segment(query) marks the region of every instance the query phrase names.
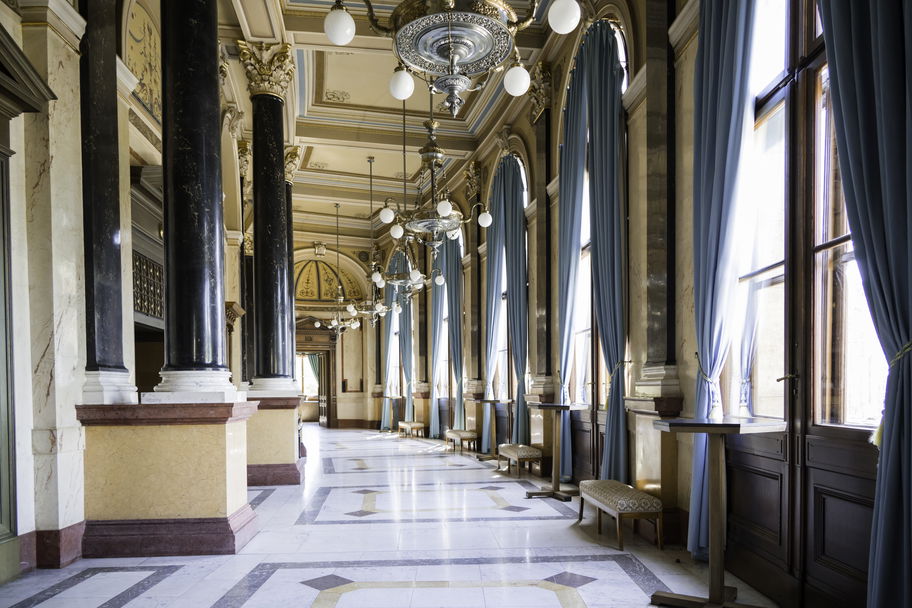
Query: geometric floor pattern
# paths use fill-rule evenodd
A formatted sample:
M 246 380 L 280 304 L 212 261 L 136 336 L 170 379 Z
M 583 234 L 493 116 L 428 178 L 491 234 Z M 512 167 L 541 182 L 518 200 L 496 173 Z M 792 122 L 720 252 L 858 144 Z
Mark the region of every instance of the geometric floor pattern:
M 343 608 L 364 607 L 425 608 L 456 607 L 593 608 L 648 606 L 650 593 L 659 590 L 698 594 L 705 591 L 706 569 L 677 548 L 660 551 L 635 537 L 627 538 L 624 552 L 613 550 L 613 532 L 597 536 L 591 509 L 581 525 L 576 524 L 578 502 L 564 503 L 548 499 L 526 499 L 524 493 L 542 480 L 516 479 L 495 470 L 494 464 L 446 451 L 442 442 L 428 439 L 407 439 L 371 431 L 322 429 L 310 424 L 305 429 L 307 456 L 304 485 L 249 488 L 249 500 L 258 515 L 259 531 L 239 555 L 81 560 L 62 570 L 40 570 L 0 587 L 0 607 L 133 608 L 261 608 L 290 607 Z M 762 606 L 775 605 L 727 573 L 726 584 L 739 587 L 739 601 Z

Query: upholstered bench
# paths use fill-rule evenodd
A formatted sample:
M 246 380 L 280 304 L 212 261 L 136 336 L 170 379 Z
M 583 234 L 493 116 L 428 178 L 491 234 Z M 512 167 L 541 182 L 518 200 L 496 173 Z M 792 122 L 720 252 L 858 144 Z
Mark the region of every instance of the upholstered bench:
M 450 429 L 445 432 L 445 438 L 448 445 L 452 440 L 454 452 L 456 449 L 456 442 L 459 441 L 460 453 L 463 449 L 463 448 L 467 443 L 474 449 L 477 439 L 477 433 L 473 431 Z
M 660 499 L 652 495 L 615 480 L 584 480 L 579 483 L 580 495 L 580 506 L 579 521 L 582 520 L 585 502 L 588 501 L 597 507 L 597 524 L 599 535 L 601 531 L 601 516 L 603 510 L 615 518 L 619 551 L 623 549 L 622 519 L 633 519 L 637 518 L 654 519 L 656 523 L 657 542 L 659 549 L 663 549 L 663 507 Z
M 418 434 L 423 437 L 425 427 L 423 422 L 411 421 L 398 421 L 398 434 L 401 436 L 415 436 Z
M 518 476 L 521 477 L 523 464 L 531 462 L 541 462 L 542 452 L 540 449 L 530 446 L 522 444 L 501 444 L 498 448 L 498 452 L 497 456 L 498 462 L 498 469 L 500 469 L 500 461 L 506 458 L 508 467 L 507 471 L 509 475 L 511 471 L 512 461 L 516 462 Z

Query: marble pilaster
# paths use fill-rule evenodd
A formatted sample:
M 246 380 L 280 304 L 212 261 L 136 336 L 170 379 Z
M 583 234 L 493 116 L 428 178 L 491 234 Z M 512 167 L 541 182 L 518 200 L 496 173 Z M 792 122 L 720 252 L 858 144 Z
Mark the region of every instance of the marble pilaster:
M 28 0 L 20 2 L 23 48 L 35 68 L 57 97 L 43 112 L 26 115 L 24 122 L 24 155 L 29 314 L 33 427 L 31 441 L 34 464 L 35 521 L 38 544 L 37 565 L 59 567 L 81 556 L 81 538 L 84 521 L 83 466 L 84 434 L 75 417 L 75 404 L 82 392 L 86 366 L 85 353 L 86 337 L 81 156 L 79 41 L 85 29 L 85 21 L 68 3 Z

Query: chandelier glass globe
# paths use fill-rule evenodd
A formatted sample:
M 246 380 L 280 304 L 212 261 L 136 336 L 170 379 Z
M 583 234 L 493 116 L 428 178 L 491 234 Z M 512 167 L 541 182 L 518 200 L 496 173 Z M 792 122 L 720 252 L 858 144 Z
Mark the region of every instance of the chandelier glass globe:
M 394 302 L 392 309 L 395 314 L 400 314 L 402 310 L 401 306 L 397 301 L 395 304 Z
M 324 32 L 332 43 L 336 45 L 343 46 L 349 44 L 353 39 L 355 35 L 355 23 L 353 18 L 343 6 L 339 3 L 333 7 L 324 19 Z
M 437 212 L 440 217 L 447 217 L 452 213 L 453 207 L 451 203 L 447 200 L 441 200 L 436 207 Z
M 393 239 L 399 239 L 403 236 L 404 232 L 403 226 L 399 224 L 396 224 L 390 228 L 390 234 Z
M 416 282 L 420 280 L 421 280 L 422 276 L 421 272 L 417 269 L 412 269 L 409 274 L 411 281 Z
M 391 95 L 396 99 L 401 101 L 410 98 L 414 91 L 414 80 L 410 73 L 399 66 L 394 72 L 389 82 L 389 90 Z
M 353 315 L 356 314 L 356 310 L 353 304 L 348 304 L 346 307 L 347 312 L 348 312 Z
M 382 289 L 383 288 L 386 286 L 386 280 L 382 278 L 376 283 L 376 284 L 378 288 Z
M 380 281 L 382 277 L 379 271 L 374 271 L 371 275 L 371 280 L 375 283 L 379 282 Z
M 435 284 L 438 286 L 443 286 L 445 283 L 445 279 L 443 275 L 437 275 L 434 280 Z
M 379 218 L 381 222 L 385 224 L 389 224 L 393 222 L 395 218 L 395 213 L 392 209 L 388 207 L 384 207 L 379 213 Z
M 321 326 L 321 322 L 319 321 L 315 321 L 314 325 L 316 328 L 320 328 Z
M 528 90 L 530 86 L 531 80 L 529 73 L 522 65 L 516 64 L 507 71 L 503 81 L 505 90 L 512 96 L 517 97 L 524 95 Z
M 581 10 L 579 5 L 576 0 L 555 0 L 549 9 L 547 17 L 549 25 L 556 34 L 567 34 L 574 30 L 580 22 L 581 14 Z
M 384 305 L 381 303 L 383 302 L 377 302 L 374 307 L 374 308 L 377 312 L 381 312 L 384 308 Z
M 481 227 L 486 228 L 492 224 L 493 218 L 489 212 L 485 211 L 478 215 L 478 223 Z

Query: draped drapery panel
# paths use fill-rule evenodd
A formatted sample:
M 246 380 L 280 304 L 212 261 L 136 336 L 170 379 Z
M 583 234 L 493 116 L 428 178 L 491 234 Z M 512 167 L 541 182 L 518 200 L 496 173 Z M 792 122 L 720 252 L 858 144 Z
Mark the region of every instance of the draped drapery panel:
M 867 607 L 912 606 L 912 475 L 912 238 L 912 16 L 912 0 L 889 2 L 818 2 L 823 28 L 833 100 L 837 148 L 849 226 L 862 283 L 877 335 L 889 364 L 885 398 L 870 547 Z
M 432 282 L 431 297 L 431 377 L 429 437 L 438 439 L 441 435 L 438 401 L 441 397 L 438 393 L 438 386 L 441 373 L 447 374 L 450 370 L 441 370 L 439 365 L 441 353 L 443 321 L 446 299 L 446 284 L 439 286 Z M 439 273 L 445 278 L 444 266 L 445 260 L 445 253 L 439 251 L 433 262 L 433 269 L 435 273 Z
M 498 329 L 502 311 L 502 292 L 504 253 L 504 200 L 506 188 L 507 172 L 504 168 L 504 160 L 502 159 L 495 174 L 488 209 L 493 219 L 492 224 L 486 229 L 485 292 L 485 378 L 484 399 L 495 399 L 494 379 L 497 363 L 496 353 Z M 483 452 L 490 452 L 491 407 L 484 407 L 483 424 L 481 443 Z
M 694 84 L 694 172 L 693 195 L 694 294 L 697 354 L 699 369 L 696 391 L 695 414 L 697 418 L 708 417 L 714 405 L 721 408 L 719 380 L 730 343 L 729 308 L 737 277 L 733 252 L 734 236 L 734 201 L 745 114 L 748 102 L 748 67 L 754 0 L 703 0 L 700 4 L 698 46 Z M 696 558 L 705 559 L 708 545 L 708 447 L 706 434 L 694 434 L 688 537 L 688 549 Z

